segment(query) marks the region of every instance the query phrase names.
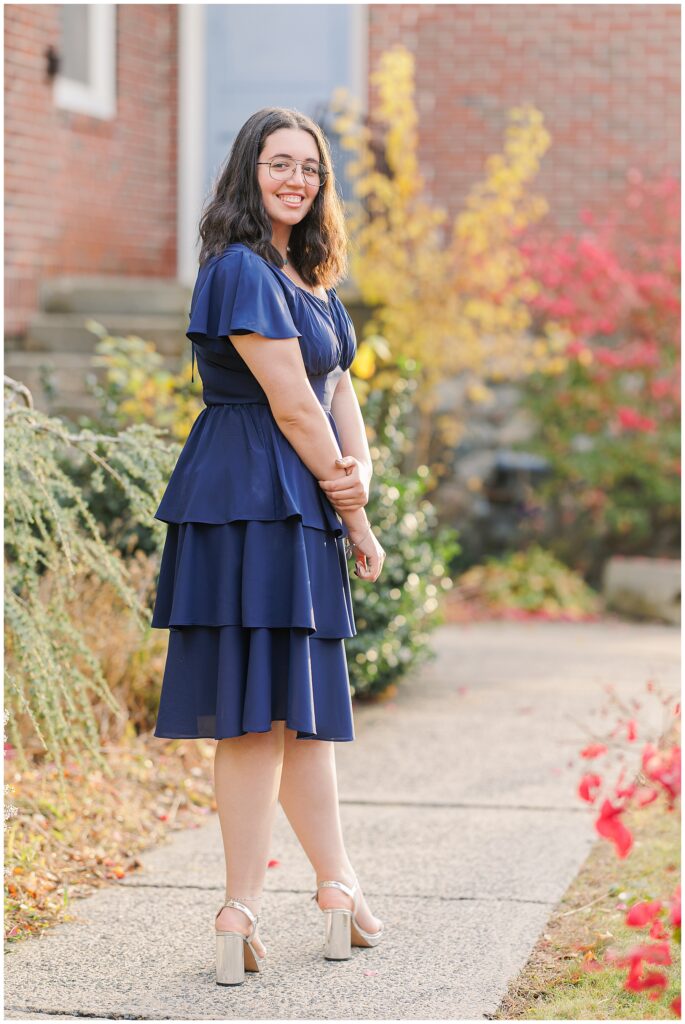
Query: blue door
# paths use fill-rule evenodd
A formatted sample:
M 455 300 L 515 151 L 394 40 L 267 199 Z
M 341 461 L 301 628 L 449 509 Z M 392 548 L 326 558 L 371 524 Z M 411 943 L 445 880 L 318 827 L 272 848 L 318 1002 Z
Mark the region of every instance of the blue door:
M 330 141 L 339 188 L 345 198 L 350 196 L 344 165 L 349 155 L 337 145 L 326 109 L 334 88 L 344 86 L 365 104 L 366 70 L 360 59 L 360 51 L 365 53 L 366 7 L 362 5 L 321 5 L 291 4 L 269 5 L 220 5 L 205 5 L 206 103 L 206 143 L 204 189 L 205 196 L 227 155 L 239 128 L 252 113 L 265 106 L 295 107 L 320 123 Z

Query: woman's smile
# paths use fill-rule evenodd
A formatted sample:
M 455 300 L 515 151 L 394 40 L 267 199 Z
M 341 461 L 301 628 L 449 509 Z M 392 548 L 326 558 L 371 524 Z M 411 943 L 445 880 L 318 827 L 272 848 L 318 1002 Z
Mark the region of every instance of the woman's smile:
M 319 185 L 310 183 L 303 175 L 311 167 L 320 167 L 321 159 L 310 133 L 300 129 L 281 128 L 270 134 L 266 143 L 259 156 L 258 177 L 265 209 L 272 222 L 274 244 L 284 252 L 287 247 L 291 230 L 307 216 L 319 192 Z M 288 160 L 292 163 L 290 171 L 286 177 L 281 172 L 281 164 L 287 167 Z M 271 172 L 270 161 L 274 161 L 274 173 Z
M 285 205 L 295 207 L 295 208 L 299 207 L 304 200 L 304 196 L 294 193 L 279 193 L 278 197 Z

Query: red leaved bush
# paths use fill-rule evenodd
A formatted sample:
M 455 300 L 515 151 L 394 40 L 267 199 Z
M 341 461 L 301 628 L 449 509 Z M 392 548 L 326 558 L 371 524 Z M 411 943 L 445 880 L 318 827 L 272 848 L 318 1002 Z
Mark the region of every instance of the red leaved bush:
M 595 820 L 595 828 L 598 834 L 612 843 L 619 859 L 627 857 L 633 845 L 633 836 L 622 817 L 628 807 L 642 808 L 663 796 L 666 813 L 673 812 L 681 791 L 681 752 L 679 743 L 661 747 L 646 741 L 641 751 L 640 768 L 637 779 L 625 784 L 625 768 L 621 769 L 617 780 L 612 784 L 596 771 L 583 773 L 576 793 L 588 804 L 599 804 L 599 812 Z M 606 953 L 606 964 L 621 968 L 628 968 L 624 988 L 630 992 L 649 992 L 648 999 L 655 1001 L 662 997 L 668 985 L 668 977 L 663 971 L 647 969 L 646 964 L 667 966 L 672 964 L 671 941 L 680 942 L 681 916 L 681 890 L 679 885 L 668 900 L 638 901 L 628 908 L 624 923 L 631 928 L 649 928 L 648 937 L 652 942 L 642 942 L 622 954 L 610 948 Z M 634 719 L 620 719 L 610 736 L 623 735 L 632 743 L 636 742 L 638 730 Z M 598 741 L 587 745 L 579 752 L 585 760 L 595 759 L 609 753 L 608 744 Z M 651 679 L 646 686 L 647 691 L 659 697 L 665 709 L 671 703 L 672 697 L 662 695 Z M 679 731 L 680 704 L 676 703 L 672 711 L 672 726 Z M 675 1016 L 680 1017 L 680 994 L 669 1006 Z M 588 969 L 597 970 L 601 967 L 594 962 Z M 599 797 L 604 786 L 605 793 L 600 803 Z
M 674 177 L 645 182 L 638 170 L 631 170 L 624 191 L 614 206 L 583 214 L 584 225 L 575 233 L 537 224 L 522 234 L 519 246 L 528 275 L 537 281 L 539 292 L 529 302 L 536 328 L 544 334 L 555 324 L 566 337 L 556 372 L 532 375 L 527 384 L 525 404 L 541 427 L 533 449 L 547 460 L 552 470 L 541 492 L 562 528 L 553 530 L 553 550 L 561 558 L 586 568 L 588 579 L 597 578 L 610 554 L 645 554 L 679 557 L 680 487 L 680 184 Z
M 532 302 L 532 307 L 548 318 L 563 321 L 578 340 L 614 335 L 629 326 L 629 334 L 642 334 L 648 340 L 656 323 L 677 323 L 680 309 L 680 182 L 670 175 L 654 181 L 644 180 L 640 172 L 636 168 L 627 175 L 627 187 L 614 208 L 603 209 L 601 219 L 586 210 L 581 215 L 586 230 L 582 233 L 543 234 L 538 228 L 520 244 L 529 269 L 544 289 Z M 646 349 L 615 353 L 605 349 L 607 362 L 628 367 L 637 354 L 639 366 L 648 352 L 650 365 L 656 365 L 658 354 L 657 344 L 649 340 Z

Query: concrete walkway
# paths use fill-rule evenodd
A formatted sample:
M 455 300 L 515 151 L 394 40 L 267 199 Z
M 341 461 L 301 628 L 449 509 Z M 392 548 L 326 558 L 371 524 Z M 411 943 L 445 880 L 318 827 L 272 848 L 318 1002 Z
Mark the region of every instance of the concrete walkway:
M 342 817 L 350 856 L 374 911 L 384 920 L 387 935 L 375 949 L 354 949 L 351 961 L 327 962 L 322 957 L 323 916 L 309 898 L 314 882 L 313 872 L 279 807 L 271 853 L 282 865 L 268 872 L 260 933 L 269 953 L 265 972 L 232 989 L 215 985 L 213 917 L 223 898 L 223 863 L 218 819 L 214 815 L 205 827 L 174 835 L 169 843 L 142 856 L 144 868 L 138 875 L 73 905 L 81 919 L 15 947 L 5 958 L 5 1015 L 12 1019 L 48 1016 L 162 1019 L 481 1019 L 495 1012 L 511 978 L 522 969 L 547 919 L 583 863 L 594 840 L 591 817 L 574 794 L 579 772 L 564 767 L 594 730 L 601 736 L 616 720 L 599 715 L 608 682 L 624 697 L 644 698 L 647 678 L 678 689 L 679 629 L 612 622 L 586 625 L 489 623 L 442 627 L 432 636 L 437 658 L 420 669 L 391 705 L 356 710 L 356 742 L 337 745 Z M 652 726 L 657 732 L 660 719 L 655 700 Z

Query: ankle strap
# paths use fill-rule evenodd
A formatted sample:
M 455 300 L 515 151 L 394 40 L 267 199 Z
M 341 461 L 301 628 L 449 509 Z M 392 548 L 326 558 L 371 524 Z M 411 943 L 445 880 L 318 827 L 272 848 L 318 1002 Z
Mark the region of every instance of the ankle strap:
M 232 907 L 240 910 L 246 914 L 252 925 L 252 934 L 253 934 L 260 916 L 254 914 L 245 904 L 235 899 L 230 898 L 223 903 L 218 913 L 225 907 Z
M 328 887 L 337 888 L 353 899 L 356 912 L 356 896 L 355 894 L 358 887 L 358 882 L 356 879 L 352 888 L 338 881 L 329 880 L 331 881 L 322 881 L 317 884 L 317 891 L 313 894 L 312 898 L 317 900 L 318 894 L 318 890 L 321 888 Z

